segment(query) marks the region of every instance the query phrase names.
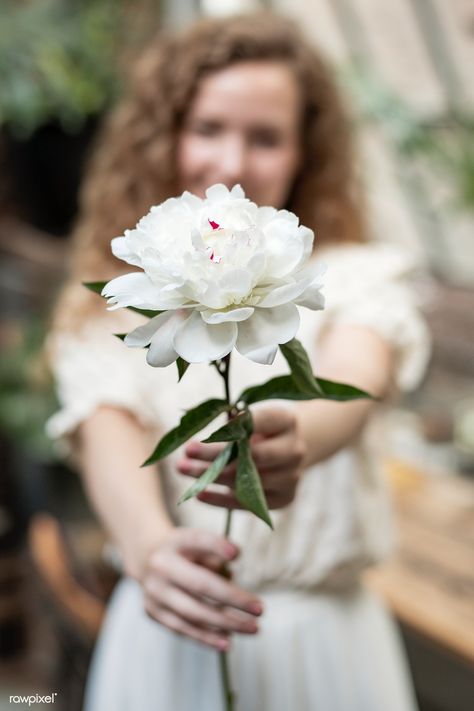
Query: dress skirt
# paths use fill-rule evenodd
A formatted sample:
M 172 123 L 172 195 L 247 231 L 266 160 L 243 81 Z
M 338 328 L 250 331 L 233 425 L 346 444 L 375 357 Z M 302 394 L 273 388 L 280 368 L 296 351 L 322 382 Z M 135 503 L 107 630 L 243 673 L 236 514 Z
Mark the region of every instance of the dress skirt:
M 233 634 L 229 657 L 232 682 L 237 696 L 236 711 L 416 711 L 417 707 L 397 627 L 379 599 L 360 585 L 344 593 L 286 590 L 259 590 L 258 594 L 265 606 L 259 622 L 260 630 L 256 635 Z M 86 691 L 84 711 L 224 711 L 218 651 L 172 632 L 147 616 L 144 611 L 141 587 L 134 579 L 123 578 L 115 588 L 92 660 Z

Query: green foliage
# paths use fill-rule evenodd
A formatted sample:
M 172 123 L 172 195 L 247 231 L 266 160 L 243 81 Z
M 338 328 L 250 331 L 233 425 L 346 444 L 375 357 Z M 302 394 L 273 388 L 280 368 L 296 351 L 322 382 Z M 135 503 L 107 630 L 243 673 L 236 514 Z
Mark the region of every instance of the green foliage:
M 317 381 L 313 375 L 311 364 L 305 349 L 297 339 L 293 338 L 292 340 L 279 346 L 282 353 L 290 367 L 293 379 L 298 388 L 304 392 L 313 393 L 317 396 L 321 394 L 321 390 L 318 385 Z
M 83 286 L 84 286 L 91 291 L 96 294 L 101 295 L 101 293 L 103 289 L 108 282 L 106 281 L 99 281 L 97 282 L 83 282 Z
M 15 335 L 7 339 L 0 353 L 0 429 L 7 437 L 32 456 L 47 463 L 57 459 L 53 444 L 46 434 L 44 427 L 46 421 L 58 408 L 52 380 L 48 375 L 40 357 L 45 331 L 44 324 L 34 319 L 16 325 Z
M 369 393 L 363 390 L 351 385 L 343 383 L 320 378 L 316 378 L 322 394 L 319 399 L 326 399 L 343 402 L 361 399 L 367 399 L 376 400 L 376 398 Z
M 238 441 L 238 452 L 235 493 L 238 500 L 245 508 L 253 513 L 262 520 L 273 530 L 273 525 L 270 517 L 266 500 L 259 474 L 252 457 L 249 440 L 245 438 Z
M 217 399 L 210 399 L 187 411 L 185 415 L 181 418 L 179 425 L 168 432 L 160 441 L 151 455 L 141 466 L 147 466 L 167 456 L 184 443 L 191 437 L 200 431 L 220 414 L 228 410 L 228 405 L 225 400 Z
M 190 363 L 186 361 L 182 358 L 178 356 L 176 361 L 178 372 L 178 381 L 179 383 L 187 370 L 190 364 Z
M 471 110 L 452 110 L 441 116 L 430 118 L 418 115 L 406 102 L 384 86 L 365 66 L 358 64 L 346 69 L 342 74 L 342 81 L 351 92 L 363 121 L 375 121 L 383 127 L 400 154 L 406 159 L 420 161 L 430 169 L 437 171 L 449 188 L 452 207 L 474 210 L 474 115 Z
M 227 423 L 203 441 L 204 443 L 223 442 L 225 441 L 230 442 L 237 441 L 243 438 L 248 437 L 252 434 L 253 429 L 252 418 L 251 414 L 249 410 L 245 410 L 234 417 Z
M 215 481 L 221 473 L 224 468 L 235 455 L 233 456 L 234 445 L 231 443 L 225 447 L 208 468 L 186 492 L 179 498 L 178 505 L 202 492 L 207 486 Z
M 319 378 L 316 379 L 321 394 L 316 394 L 311 391 L 303 391 L 298 386 L 291 375 L 285 375 L 273 378 L 260 385 L 249 387 L 242 392 L 238 400 L 248 405 L 265 400 L 270 399 L 306 400 L 315 399 L 326 399 L 338 401 L 345 401 L 368 398 L 373 399 L 370 394 L 353 386 Z
M 99 112 L 113 100 L 119 92 L 118 63 L 125 47 L 138 39 L 131 21 L 131 3 L 126 0 L 2 0 L 0 7 L 0 126 L 5 124 L 19 137 L 28 137 L 38 126 L 57 119 L 66 131 L 78 130 L 86 117 Z M 157 9 L 158 3 L 137 0 L 137 5 Z M 154 26 L 149 12 L 148 27 Z

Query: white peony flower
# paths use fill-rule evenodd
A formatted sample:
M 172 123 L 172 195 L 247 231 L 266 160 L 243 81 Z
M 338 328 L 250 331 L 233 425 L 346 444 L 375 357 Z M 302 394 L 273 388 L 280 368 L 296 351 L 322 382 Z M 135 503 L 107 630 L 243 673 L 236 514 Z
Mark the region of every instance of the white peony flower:
M 221 183 L 207 189 L 205 199 L 201 199 L 188 192 L 152 208 L 133 230 L 127 230 L 123 236 L 112 240 L 112 250 L 115 256 L 143 270 L 120 276 L 107 283 L 101 293 L 108 298 L 109 310 L 130 306 L 142 309 L 164 311 L 125 336 L 126 346 L 148 347 L 147 362 L 154 366 L 167 366 L 180 356 L 189 363 L 211 361 L 224 357 L 235 347 L 241 354 L 259 363 L 272 363 L 278 346 L 291 340 L 300 326 L 297 304 L 313 309 L 323 309 L 325 297 L 320 293 L 322 272 L 307 264 L 312 252 L 313 232 L 298 223 L 298 218 L 290 211 L 258 206 L 247 198 L 239 184 L 230 191 Z

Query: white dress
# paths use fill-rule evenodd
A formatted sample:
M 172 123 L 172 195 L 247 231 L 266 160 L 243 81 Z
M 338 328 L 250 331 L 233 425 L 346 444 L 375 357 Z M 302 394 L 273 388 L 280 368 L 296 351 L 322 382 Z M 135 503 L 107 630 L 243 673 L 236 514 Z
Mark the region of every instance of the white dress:
M 235 583 L 258 593 L 265 605 L 257 636 L 233 635 L 230 656 L 231 673 L 240 711 L 415 711 L 416 705 L 397 629 L 381 602 L 360 584 L 360 574 L 367 566 L 386 558 L 395 544 L 389 504 L 379 463 L 383 448 L 383 418 L 376 415 L 356 443 L 306 471 L 300 481 L 294 501 L 285 508 L 271 511 L 274 531 L 247 511 L 234 511 L 230 538 L 242 547 L 240 556 L 233 564 Z M 152 620 L 144 613 L 141 589 L 136 581 L 124 576 L 115 589 L 93 659 L 87 686 L 85 711 L 221 711 L 223 707 L 217 651 L 175 634 Z M 193 365 L 178 385 L 175 364 L 163 369 L 148 367 L 142 349 L 129 349 L 109 333 L 131 329 L 139 317 L 129 311 L 119 311 L 91 324 L 83 335 L 51 335 L 54 371 L 62 407 L 46 425 L 50 436 L 69 443 L 68 436 L 100 403 L 126 407 L 159 436 L 177 423 L 183 411 L 207 398 L 222 396 L 222 382 L 214 368 L 206 364 Z M 317 336 L 326 324 L 344 321 L 373 328 L 392 344 L 396 358 L 395 377 L 399 390 L 414 388 L 423 375 L 429 355 L 429 336 L 405 280 L 412 267 L 407 255 L 385 244 L 337 247 L 324 252 L 326 309 L 315 313 L 301 307 L 301 325 L 298 335 L 318 372 Z M 168 508 L 176 524 L 206 529 L 223 534 L 226 511 L 193 499 L 178 507 L 175 502 L 193 480 L 178 474 L 174 466 L 181 453 L 180 449 L 166 460 L 161 473 Z M 288 367 L 279 353 L 273 366 L 258 365 L 233 352 L 230 385 L 234 396 L 243 388 L 287 371 Z M 203 436 L 217 427 L 218 421 L 203 431 Z

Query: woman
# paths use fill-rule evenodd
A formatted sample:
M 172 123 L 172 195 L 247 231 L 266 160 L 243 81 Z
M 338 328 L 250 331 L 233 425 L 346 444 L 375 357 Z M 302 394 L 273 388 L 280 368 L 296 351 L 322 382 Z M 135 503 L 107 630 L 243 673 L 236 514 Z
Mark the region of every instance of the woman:
M 203 21 L 183 35 L 151 44 L 137 64 L 127 98 L 113 113 L 104 130 L 83 191 L 82 210 L 75 236 L 71 279 L 57 307 L 49 348 L 63 408 L 48 423 L 52 436 L 68 436 L 91 501 L 121 554 L 124 576 L 114 593 L 92 666 L 87 690 L 86 711 L 211 710 L 223 708 L 217 650 L 231 648 L 231 672 L 241 710 L 408 711 L 416 708 L 393 623 L 380 604 L 360 583 L 361 571 L 391 551 L 388 509 L 373 446 L 375 402 L 359 401 L 345 404 L 317 401 L 293 404 L 273 402 L 256 409 L 252 448 L 274 522 L 273 532 L 248 512 L 235 510 L 230 540 L 223 536 L 226 508 L 240 508 L 233 493 L 233 466 L 226 468 L 218 486 L 177 508 L 176 501 L 189 484 L 189 476 L 199 476 L 220 447 L 192 442 L 165 461 L 159 478 L 153 468 L 139 469 L 160 434 L 176 424 L 183 409 L 222 389 L 217 372 L 205 365 L 193 365 L 178 387 L 174 370 L 147 367 L 142 352 L 127 349 L 109 334 L 133 328 L 139 317 L 129 311 L 104 313 L 104 304 L 79 286 L 81 281 L 112 278 L 121 270 L 110 253 L 110 241 L 157 203 L 186 189 L 202 197 L 209 184 L 241 185 L 255 203 L 289 209 L 317 233 L 316 256 L 329 266 L 326 281 L 327 308 L 321 313 L 303 312 L 299 334 L 320 376 L 353 383 L 384 399 L 395 389 L 412 388 L 421 377 L 427 357 L 427 335 L 403 281 L 409 266 L 404 256 L 389 249 L 368 244 L 353 177 L 347 124 L 334 84 L 324 63 L 289 21 L 271 15 L 259 14 L 224 20 Z M 231 375 L 233 392 L 286 370 L 278 356 L 271 369 L 234 355 Z M 223 561 L 232 561 L 233 579 L 225 580 L 217 572 Z

